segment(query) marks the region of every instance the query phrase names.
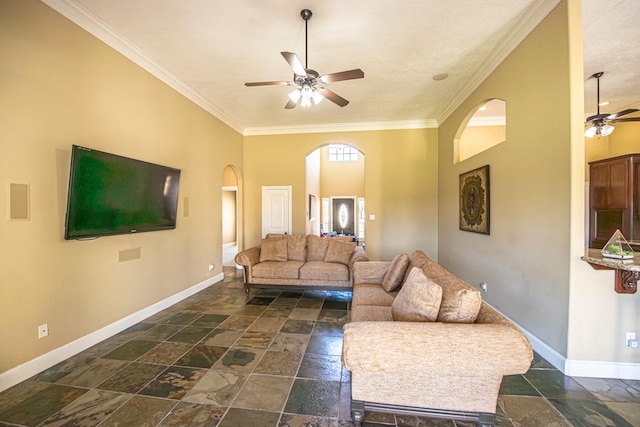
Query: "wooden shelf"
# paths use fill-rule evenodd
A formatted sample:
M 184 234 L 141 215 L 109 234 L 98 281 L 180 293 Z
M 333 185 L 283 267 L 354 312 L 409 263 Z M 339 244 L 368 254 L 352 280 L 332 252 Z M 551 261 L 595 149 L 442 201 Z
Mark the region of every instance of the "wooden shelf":
M 637 283 L 640 278 L 640 259 L 634 258 L 626 260 L 622 260 L 607 258 L 603 257 L 599 249 L 588 249 L 585 254 L 581 259 L 589 263 L 591 267 L 597 270 L 615 270 L 615 284 L 614 288 L 617 293 L 630 294 L 636 293 L 637 289 Z

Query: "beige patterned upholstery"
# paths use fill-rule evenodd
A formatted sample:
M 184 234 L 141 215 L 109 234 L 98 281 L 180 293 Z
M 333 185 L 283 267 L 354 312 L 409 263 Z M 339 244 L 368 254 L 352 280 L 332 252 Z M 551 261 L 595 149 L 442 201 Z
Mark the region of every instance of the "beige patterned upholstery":
M 382 288 L 384 277 L 391 266 L 391 262 L 375 261 L 357 263 L 354 267 L 354 286 L 351 317 L 352 321 L 344 326 L 342 363 L 351 372 L 352 418 L 359 427 L 365 410 L 410 413 L 418 415 L 476 421 L 481 425 L 493 425 L 498 394 L 503 376 L 521 374 L 527 371 L 533 357 L 531 344 L 518 328 L 504 316 L 479 299 L 477 313 L 475 309 L 477 290 L 431 260 L 420 250 L 409 255 L 408 277 L 413 267 L 419 267 L 426 278 L 442 287 L 442 304 L 445 304 L 445 291 L 449 300 L 446 306 L 440 306 L 436 322 L 393 321 L 392 306 L 403 291 L 387 292 Z M 440 313 L 451 316 L 457 303 L 458 312 L 469 323 L 458 323 L 459 319 L 443 322 Z
M 328 238 L 329 242 L 327 250 L 323 259 L 323 261 L 334 263 L 340 263 L 346 265 L 348 265 L 350 259 L 356 246 L 356 242 L 345 242 L 338 240 L 334 238 Z
M 442 298 L 442 287 L 425 277 L 421 269 L 414 267 L 399 292 L 392 304 L 392 316 L 394 321 L 436 321 L 441 304 Z
M 406 275 L 408 276 L 407 268 L 409 263 L 409 258 L 407 254 L 403 253 L 394 257 L 389 268 L 386 273 L 383 279 L 382 286 L 385 291 L 391 292 L 397 289 L 402 283 Z
M 298 235 L 268 234 L 259 247 L 253 247 L 239 252 L 235 258 L 235 262 L 244 268 L 245 291 L 249 292 L 250 287 L 266 287 L 332 289 L 352 289 L 354 265 L 359 262 L 369 260 L 362 246 L 358 248 L 354 242 L 341 241 L 336 238 L 324 238 L 312 235 Z
M 287 255 L 287 244 L 286 240 L 282 239 L 263 239 L 261 244 L 262 249 L 260 255 L 260 262 L 274 261 L 278 261 L 283 262 L 288 260 Z

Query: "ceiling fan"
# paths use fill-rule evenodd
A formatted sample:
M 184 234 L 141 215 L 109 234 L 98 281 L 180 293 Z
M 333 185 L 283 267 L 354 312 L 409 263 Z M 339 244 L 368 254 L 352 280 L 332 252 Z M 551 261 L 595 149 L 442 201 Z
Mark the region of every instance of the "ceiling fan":
M 304 67 L 295 53 L 285 51 L 280 53 L 289 64 L 294 72 L 293 81 L 246 82 L 244 86 L 262 86 L 275 85 L 296 86 L 296 89 L 289 94 L 289 100 L 285 106 L 285 109 L 293 109 L 299 104 L 303 107 L 309 107 L 317 104 L 326 98 L 343 108 L 349 101 L 324 86 L 324 85 L 339 81 L 364 78 L 364 73 L 361 69 L 356 69 L 329 74 L 321 75 L 316 71 L 307 67 L 307 24 L 313 13 L 308 9 L 303 9 L 299 14 L 305 22 L 305 65 Z
M 612 114 L 604 113 L 600 113 L 600 79 L 605 72 L 597 72 L 590 77 L 597 79 L 597 114 L 591 116 L 586 119 L 585 125 L 590 126 L 585 132 L 585 136 L 591 138 L 597 135 L 607 136 L 613 132 L 614 128 L 610 123 L 623 122 L 640 121 L 640 117 L 630 118 L 618 118 L 620 117 L 640 110 L 636 109 L 628 109 Z

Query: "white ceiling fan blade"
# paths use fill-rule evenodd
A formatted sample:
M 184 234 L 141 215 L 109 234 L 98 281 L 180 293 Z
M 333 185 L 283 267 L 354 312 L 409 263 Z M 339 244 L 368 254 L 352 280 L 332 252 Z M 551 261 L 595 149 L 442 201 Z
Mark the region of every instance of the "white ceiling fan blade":
M 307 75 L 306 71 L 304 67 L 295 53 L 284 51 L 286 52 L 281 52 L 281 54 L 289 64 L 293 70 L 296 75 L 301 76 L 305 76 Z
M 326 84 L 339 81 L 355 79 L 364 78 L 364 73 L 360 68 L 351 70 L 324 75 L 319 77 L 319 80 Z
M 349 102 L 349 101 L 332 91 L 328 89 L 324 88 L 316 88 L 317 91 L 323 96 L 341 107 L 342 107 L 346 106 Z

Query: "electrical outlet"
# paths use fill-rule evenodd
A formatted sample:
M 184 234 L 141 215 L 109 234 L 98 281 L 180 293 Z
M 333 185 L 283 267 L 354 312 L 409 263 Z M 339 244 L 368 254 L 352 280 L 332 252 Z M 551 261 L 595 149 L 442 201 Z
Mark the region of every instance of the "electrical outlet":
M 208 271 L 212 271 L 215 267 L 215 264 L 209 264 L 208 269 L 210 270 Z
M 634 332 L 626 332 L 625 339 L 625 345 L 629 347 L 636 348 L 638 347 L 638 342 L 636 339 L 636 333 Z
M 483 282 L 480 285 L 480 287 L 483 292 L 487 292 L 488 291 L 488 287 L 487 283 Z
M 38 338 L 41 339 L 47 336 L 48 336 L 48 325 L 46 322 L 45 324 L 39 325 L 38 328 Z

